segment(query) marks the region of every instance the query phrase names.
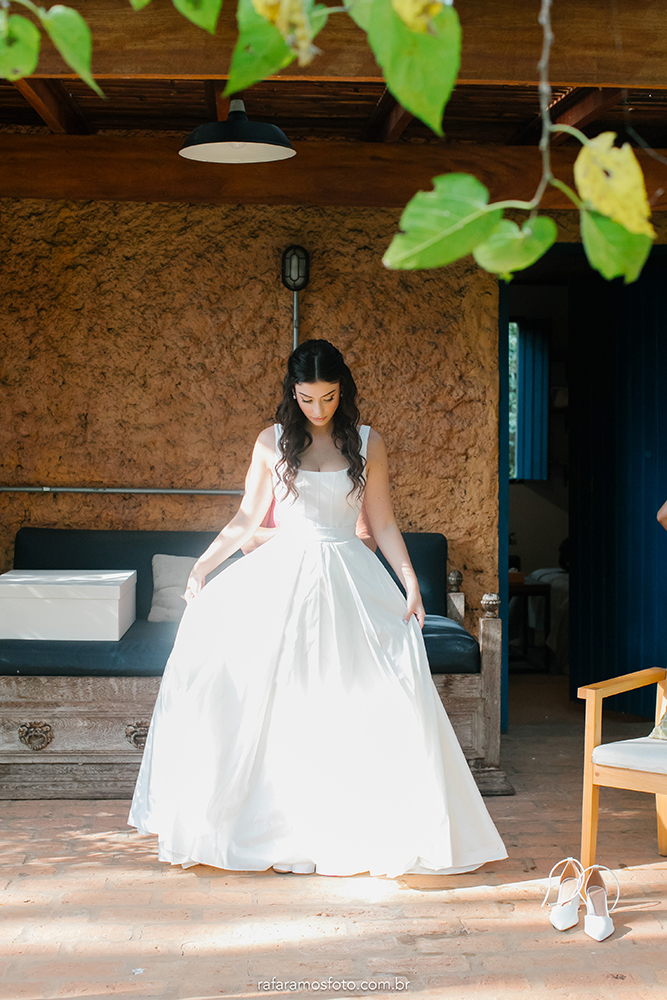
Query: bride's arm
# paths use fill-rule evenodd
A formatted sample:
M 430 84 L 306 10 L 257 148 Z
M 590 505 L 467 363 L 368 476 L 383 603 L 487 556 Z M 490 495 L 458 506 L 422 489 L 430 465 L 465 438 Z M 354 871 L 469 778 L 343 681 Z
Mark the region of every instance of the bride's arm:
M 272 465 L 274 453 L 274 428 L 268 428 L 259 435 L 255 444 L 251 463 L 245 480 L 245 493 L 238 512 L 220 532 L 216 538 L 195 564 L 189 578 L 184 596 L 188 603 L 199 593 L 208 574 L 246 543 L 255 534 L 261 523 L 271 502 L 272 490 Z
M 425 613 L 417 580 L 404 542 L 395 520 L 391 503 L 386 450 L 381 437 L 371 429 L 369 439 L 366 472 L 365 508 L 372 534 L 385 557 L 396 573 L 406 590 L 407 602 L 405 620 L 409 621 L 413 614 L 423 628 Z
M 377 548 L 377 544 L 373 536 L 368 517 L 365 500 L 358 517 L 356 528 L 356 535 L 372 552 L 376 552 Z

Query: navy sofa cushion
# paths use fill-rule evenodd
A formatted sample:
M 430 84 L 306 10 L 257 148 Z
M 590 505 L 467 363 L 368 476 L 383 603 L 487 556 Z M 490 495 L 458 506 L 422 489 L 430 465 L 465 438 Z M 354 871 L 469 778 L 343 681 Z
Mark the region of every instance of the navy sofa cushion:
M 427 615 L 436 615 L 447 616 L 447 561 L 448 553 L 446 537 L 442 533 L 428 532 L 405 532 L 403 537 L 418 580 L 425 609 Z M 378 556 L 396 583 L 403 589 L 395 573 L 378 549 Z
M 161 676 L 175 639 L 179 623 L 136 620 L 119 641 L 94 641 L 0 640 L 0 675 L 55 676 Z
M 431 674 L 454 673 L 479 673 L 481 669 L 480 652 L 478 642 L 457 622 L 442 616 L 426 615 L 423 633 Z
M 21 528 L 16 537 L 14 567 L 20 569 L 135 569 L 137 573 L 137 620 L 118 642 L 91 642 L 0 640 L 0 674 L 83 676 L 158 676 L 162 674 L 176 634 L 177 623 L 146 622 L 152 598 L 152 556 L 157 553 L 199 556 L 216 536 L 216 532 L 176 531 L 140 531 L 34 528 Z M 431 671 L 435 673 L 479 673 L 481 668 L 478 643 L 461 626 L 446 617 L 447 540 L 441 533 L 404 533 L 404 538 L 418 578 L 427 615 L 423 633 Z M 381 560 L 398 584 L 397 578 L 380 553 Z
M 447 617 L 447 538 L 440 533 L 402 533 L 417 576 L 426 613 L 423 634 L 431 673 L 479 673 L 481 669 L 480 653 L 477 641 L 460 625 Z M 396 583 L 403 589 L 395 573 L 379 550 L 377 555 Z

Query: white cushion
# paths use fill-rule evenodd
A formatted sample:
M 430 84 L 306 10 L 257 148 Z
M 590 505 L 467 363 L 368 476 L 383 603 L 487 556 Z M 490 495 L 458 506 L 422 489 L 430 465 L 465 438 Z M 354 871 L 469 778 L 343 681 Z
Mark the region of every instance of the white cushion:
M 175 622 L 180 621 L 186 606 L 183 596 L 190 573 L 198 557 L 156 554 L 152 557 L 153 579 L 153 595 L 148 620 L 155 622 Z M 221 566 L 209 576 L 209 579 L 242 556 L 240 551 L 223 562 Z
M 650 772 L 667 774 L 667 741 L 653 739 L 648 736 L 635 739 L 615 742 L 600 745 L 595 748 L 592 754 L 592 759 L 595 764 Z

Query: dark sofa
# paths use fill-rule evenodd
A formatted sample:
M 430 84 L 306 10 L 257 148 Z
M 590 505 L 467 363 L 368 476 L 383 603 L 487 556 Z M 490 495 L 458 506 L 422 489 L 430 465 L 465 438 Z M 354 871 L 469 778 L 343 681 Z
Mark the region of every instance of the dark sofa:
M 137 620 L 118 642 L 0 640 L 0 675 L 47 676 L 156 677 L 162 674 L 176 635 L 177 623 L 147 621 L 152 599 L 152 556 L 157 553 L 198 556 L 215 537 L 215 532 L 92 530 L 26 527 L 16 535 L 14 569 L 137 569 L 136 604 Z M 440 533 L 404 533 L 404 538 L 419 580 L 427 616 L 423 633 L 432 674 L 480 673 L 480 655 L 478 643 L 461 625 L 447 617 L 447 540 Z

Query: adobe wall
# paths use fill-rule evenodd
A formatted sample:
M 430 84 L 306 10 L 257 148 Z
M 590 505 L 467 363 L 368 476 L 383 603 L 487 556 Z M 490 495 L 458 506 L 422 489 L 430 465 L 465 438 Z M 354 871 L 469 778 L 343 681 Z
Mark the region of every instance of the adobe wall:
M 396 228 L 399 213 L 393 210 L 206 206 L 200 205 L 0 200 L 0 281 L 2 418 L 0 422 L 0 483 L 11 485 L 115 486 L 241 488 L 255 436 L 273 418 L 284 362 L 291 348 L 291 296 L 279 279 L 281 252 L 291 243 L 303 244 L 311 253 L 311 282 L 301 297 L 301 338 L 325 337 L 341 348 L 360 386 L 362 416 L 384 436 L 389 451 L 395 511 L 402 529 L 443 531 L 450 540 L 450 566 L 463 570 L 467 595 L 475 608 L 483 592 L 497 588 L 497 286 L 469 259 L 441 271 L 389 272 L 381 266 L 381 256 Z M 91 527 L 218 529 L 232 514 L 238 501 L 230 498 L 0 494 L 0 571 L 11 567 L 13 538 L 20 525 Z

